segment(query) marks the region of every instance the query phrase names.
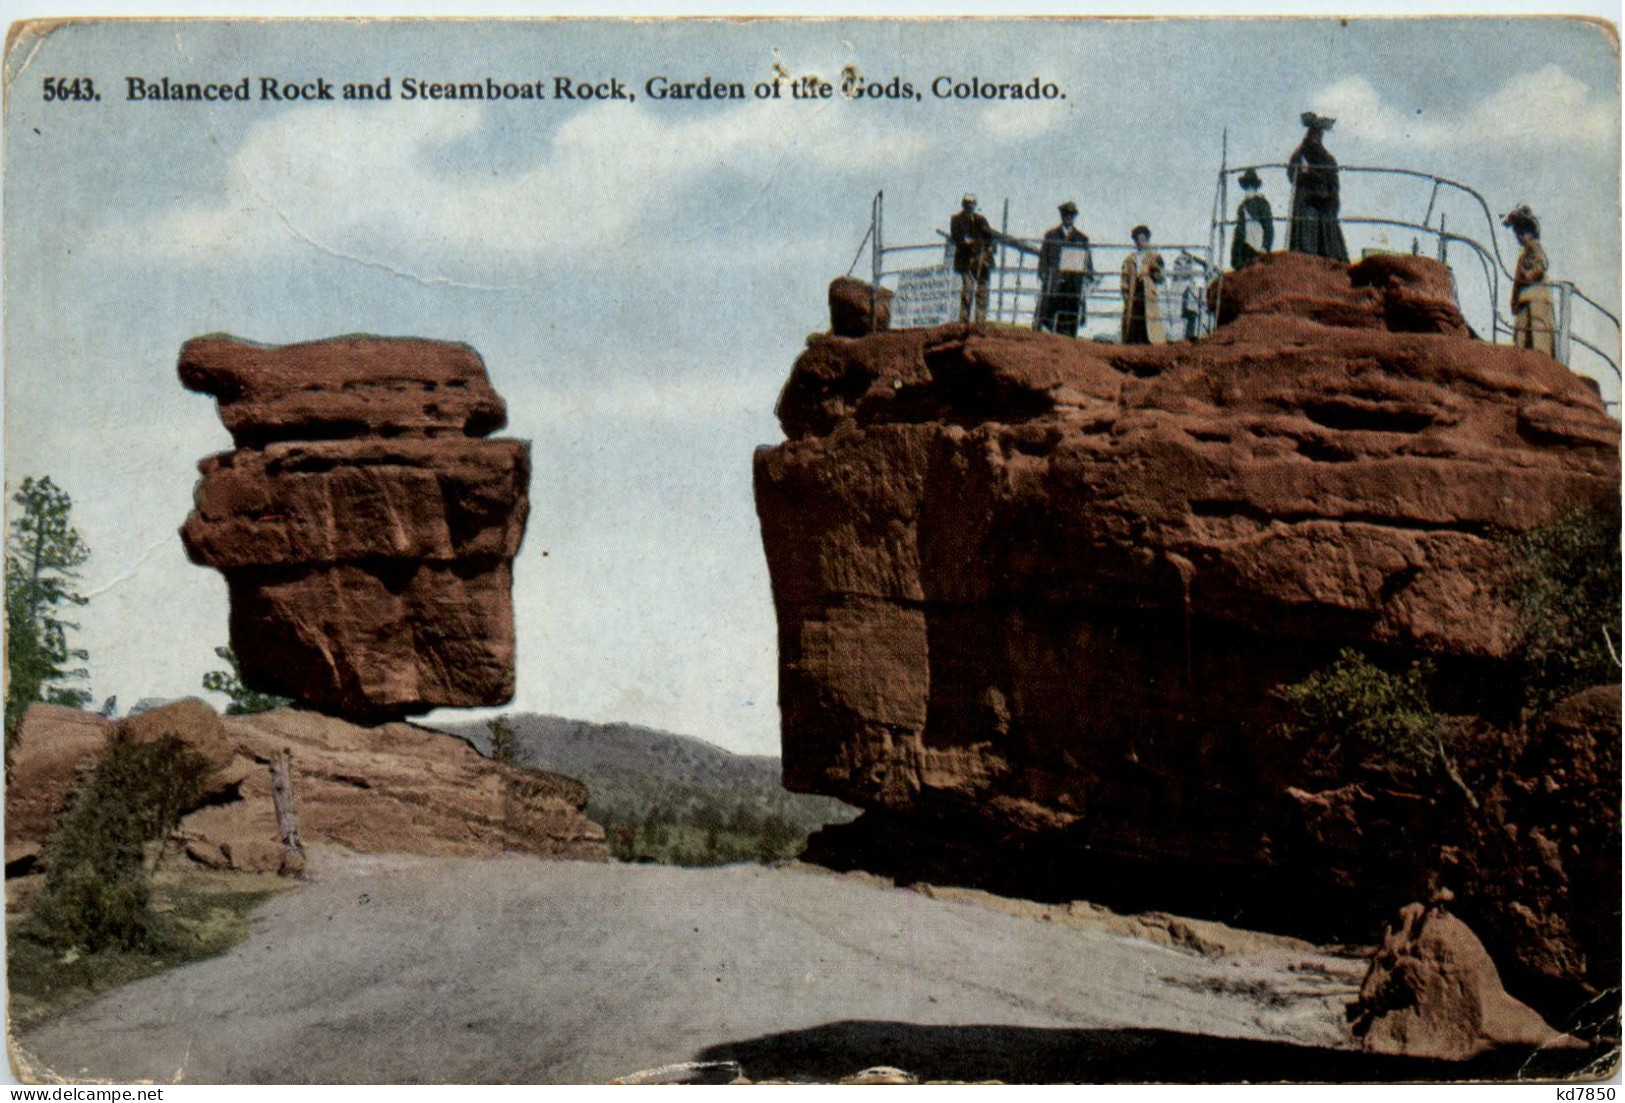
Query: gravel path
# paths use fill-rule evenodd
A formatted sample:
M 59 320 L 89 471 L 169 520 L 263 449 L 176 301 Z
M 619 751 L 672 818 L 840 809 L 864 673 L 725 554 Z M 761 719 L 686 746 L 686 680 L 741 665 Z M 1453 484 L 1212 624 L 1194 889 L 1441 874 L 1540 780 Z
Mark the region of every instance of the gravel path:
M 18 1054 L 39 1074 L 133 1082 L 480 1082 L 591 1083 L 695 1058 L 734 1058 L 751 1077 L 844 1075 L 881 1062 L 933 1077 L 1012 1080 L 1273 1079 L 1358 1059 L 1343 1048 L 1350 963 L 1298 950 L 1218 960 L 1113 934 L 1075 929 L 806 868 L 727 867 L 711 870 L 501 859 L 375 858 L 318 854 L 308 883 L 253 913 L 250 939 L 227 954 L 117 989 L 25 1035 Z

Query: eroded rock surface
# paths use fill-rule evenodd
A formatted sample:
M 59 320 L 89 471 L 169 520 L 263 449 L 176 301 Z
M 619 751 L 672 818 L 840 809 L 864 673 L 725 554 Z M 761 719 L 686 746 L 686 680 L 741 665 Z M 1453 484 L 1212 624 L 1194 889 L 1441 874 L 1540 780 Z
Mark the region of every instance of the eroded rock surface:
M 547 857 L 608 860 L 603 829 L 586 817 L 587 786 L 563 775 L 509 767 L 486 759 L 460 738 L 399 723 L 366 728 L 306 710 L 281 709 L 255 715 L 219 717 L 202 701 L 189 699 L 115 723 L 65 707 L 31 706 L 21 728 L 6 796 L 7 862 L 38 853 L 67 803 L 75 777 L 113 740 L 149 741 L 173 735 L 202 756 L 210 768 L 198 806 L 184 815 L 173 839 L 191 860 L 216 868 L 275 873 L 282 858 L 268 766 L 285 749 L 290 751 L 295 804 L 302 841 L 307 845 L 336 845 L 361 853 L 479 856 L 511 851 Z
M 1406 1056 L 1464 1060 L 1501 1046 L 1540 1048 L 1580 1048 L 1580 1043 L 1553 1029 L 1532 1009 L 1507 994 L 1488 952 L 1469 927 L 1442 907 L 1407 904 L 1373 956 L 1356 1005 L 1355 1034 L 1368 1051 Z
M 1619 495 L 1619 430 L 1591 386 L 1545 355 L 1471 340 L 1449 298 L 1448 273 L 1428 259 L 1378 257 L 1353 266 L 1276 254 L 1224 282 L 1220 307 L 1227 324 L 1201 343 L 1133 348 L 964 324 L 816 342 L 797 361 L 777 410 L 788 441 L 756 453 L 756 495 L 778 614 L 785 783 L 866 807 L 864 818 L 814 841 L 813 857 L 925 876 L 968 876 L 1022 890 L 1098 896 L 1112 882 L 1138 907 L 1199 908 L 1250 924 L 1290 925 L 1305 915 L 1371 932 L 1378 916 L 1424 893 L 1455 846 L 1459 864 L 1444 871 L 1463 902 L 1504 918 L 1523 907 L 1548 917 L 1527 978 L 1549 970 L 1592 990 L 1617 981 L 1618 934 L 1576 935 L 1575 911 L 1592 908 L 1527 868 L 1491 868 L 1482 818 L 1459 830 L 1467 805 L 1449 788 L 1394 813 L 1406 839 L 1374 880 L 1405 887 L 1399 898 L 1361 899 L 1368 863 L 1331 873 L 1301 848 L 1306 811 L 1287 791 L 1302 782 L 1302 753 L 1278 734 L 1283 707 L 1270 691 L 1325 666 L 1350 645 L 1388 662 L 1428 655 L 1440 664 L 1445 707 L 1514 728 L 1518 705 L 1507 669 L 1517 626 L 1502 585 L 1511 555 L 1503 538 Z M 1618 779 L 1603 773 L 1601 803 L 1618 805 Z
M 245 683 L 333 713 L 368 720 L 403 716 L 441 706 L 467 707 L 505 703 L 514 691 L 511 565 L 522 540 L 528 510 L 529 456 L 525 441 L 477 439 L 505 424 L 505 406 L 489 384 L 479 355 L 466 346 L 433 341 L 351 337 L 271 349 L 220 336 L 187 342 L 178 369 L 187 387 L 212 394 L 239 448 L 202 460 L 195 508 L 181 532 L 191 559 L 225 574 L 231 591 L 231 636 Z

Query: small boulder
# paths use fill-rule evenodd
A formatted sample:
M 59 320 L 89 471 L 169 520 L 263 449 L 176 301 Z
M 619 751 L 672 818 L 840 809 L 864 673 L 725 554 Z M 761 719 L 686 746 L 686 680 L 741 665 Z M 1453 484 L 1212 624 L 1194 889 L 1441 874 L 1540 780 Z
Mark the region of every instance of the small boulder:
M 231 865 L 230 859 L 220 846 L 202 837 L 184 839 L 183 850 L 187 857 L 196 862 L 209 868 L 220 870 L 229 869 Z
M 236 753 L 218 714 L 204 702 L 196 698 L 187 698 L 122 720 L 113 729 L 111 741 L 139 746 L 158 742 L 169 737 L 176 738 L 204 760 L 211 776 L 230 769 Z
M 1368 1052 L 1462 1061 L 1501 1046 L 1572 1048 L 1583 1044 L 1551 1028 L 1536 1012 L 1504 991 L 1496 966 L 1474 932 L 1441 906 L 1406 905 L 1374 954 L 1353 1010 L 1355 1035 Z
M 871 308 L 875 300 L 870 283 L 842 275 L 831 282 L 828 293 L 832 332 L 837 337 L 860 337 L 870 333 L 889 329 L 890 323 L 892 291 L 882 288 L 878 296 L 878 325 L 872 323 Z
M 912 1074 L 898 1068 L 889 1066 L 874 1066 L 838 1081 L 840 1085 L 911 1085 L 919 1083 L 918 1078 Z

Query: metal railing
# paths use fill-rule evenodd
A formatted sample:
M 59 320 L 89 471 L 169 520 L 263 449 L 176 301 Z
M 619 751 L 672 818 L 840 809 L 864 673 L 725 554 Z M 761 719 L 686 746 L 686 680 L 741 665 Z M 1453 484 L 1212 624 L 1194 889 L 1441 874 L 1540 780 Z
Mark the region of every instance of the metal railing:
M 866 244 L 871 247 L 872 307 L 877 307 L 881 288 L 891 291 L 892 328 L 919 328 L 960 320 L 961 278 L 952 268 L 953 244 L 942 230 L 937 231 L 940 242 L 885 245 L 883 192 L 873 200 L 870 225 L 848 274 L 856 270 Z M 1037 328 L 1044 289 L 1038 266 L 1044 239 L 1013 236 L 1002 227 L 995 238 L 993 263 L 986 269 L 988 307 L 981 320 L 1001 324 Z M 1206 309 L 1206 288 L 1214 272 L 1207 244 L 1183 242 L 1151 245 L 1163 258 L 1166 275 L 1158 303 L 1168 333 L 1174 340 L 1183 334 L 1187 310 L 1196 309 L 1198 335 L 1212 328 Z M 1084 281 L 1078 304 L 1085 319 L 1076 336 L 1115 340 L 1122 316 L 1121 263 L 1136 247 L 1126 242 L 1089 242 L 1095 273 Z
M 1515 321 L 1501 310 L 1513 281 L 1512 270 L 1500 252 L 1498 222 L 1485 198 L 1474 188 L 1448 178 L 1416 170 L 1377 166 L 1345 165 L 1338 168 L 1340 176 L 1362 176 L 1427 184 L 1427 204 L 1420 222 L 1383 215 L 1339 215 L 1339 224 L 1348 227 L 1409 231 L 1413 235 L 1411 253 L 1421 252 L 1421 240 L 1426 239 L 1437 258 L 1450 269 L 1457 305 L 1476 335 L 1495 343 L 1513 338 Z M 1553 281 L 1545 285 L 1553 295 L 1554 357 L 1574 369 L 1585 367 L 1594 379 L 1599 372 L 1620 380 L 1619 352 L 1621 332 L 1619 319 L 1568 281 Z M 1227 217 L 1229 178 L 1248 172 L 1281 174 L 1285 194 L 1291 195 L 1290 185 L 1285 183 L 1287 163 L 1221 166 L 1210 242 L 1220 250 L 1238 225 L 1236 219 Z M 1466 233 L 1447 226 L 1446 209 L 1451 198 L 1459 198 L 1466 204 Z M 1467 249 L 1472 261 L 1464 268 L 1451 260 L 1451 248 Z M 1278 227 L 1290 229 L 1291 217 L 1273 216 Z M 1617 400 L 1607 400 L 1607 405 L 1617 409 Z
M 1428 199 L 1420 221 L 1394 216 L 1394 212 L 1340 214 L 1339 223 L 1363 249 L 1350 248 L 1351 256 L 1376 252 L 1422 252 L 1422 242 L 1450 270 L 1455 300 L 1475 335 L 1492 342 L 1510 341 L 1515 322 L 1501 310 L 1504 290 L 1511 290 L 1512 274 L 1500 251 L 1496 219 L 1483 195 L 1468 185 L 1434 174 L 1409 169 L 1356 165 L 1339 167 L 1339 174 L 1426 186 Z M 875 308 L 882 288 L 892 291 L 892 326 L 910 328 L 960 320 L 961 282 L 951 265 L 953 245 L 940 229 L 941 242 L 887 245 L 884 240 L 884 196 L 875 194 L 869 229 L 853 261 L 853 271 L 868 245 Z M 1168 275 L 1159 302 L 1169 339 L 1212 332 L 1209 284 L 1222 281 L 1226 248 L 1238 224 L 1229 207 L 1229 180 L 1249 170 L 1285 179 L 1287 164 L 1279 162 L 1232 166 L 1221 161 L 1207 242 L 1152 245 L 1163 256 Z M 1583 374 L 1619 378 L 1620 318 L 1566 280 L 1546 284 L 1553 295 L 1555 357 Z M 1009 234 L 1009 204 L 1006 200 L 988 274 L 988 322 L 1037 328 L 1043 289 L 1036 262 L 1044 240 Z M 1096 276 L 1086 282 L 1080 303 L 1087 321 L 1077 331 L 1078 338 L 1115 339 L 1124 310 L 1119 265 L 1134 245 L 1091 241 Z M 1291 218 L 1273 213 L 1278 248 L 1284 245 Z M 1454 228 L 1447 223 L 1448 208 L 1465 204 L 1466 214 Z M 1394 249 L 1390 238 L 1396 230 L 1411 238 L 1408 248 Z

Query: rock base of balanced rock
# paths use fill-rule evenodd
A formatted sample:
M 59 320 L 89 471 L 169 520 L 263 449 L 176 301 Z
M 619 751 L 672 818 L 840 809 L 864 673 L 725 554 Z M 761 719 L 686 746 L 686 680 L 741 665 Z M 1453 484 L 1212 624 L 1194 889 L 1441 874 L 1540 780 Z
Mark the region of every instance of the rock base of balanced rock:
M 219 717 L 201 701 L 187 699 L 117 723 L 64 707 L 31 706 L 21 727 L 6 793 L 7 859 L 38 858 L 53 826 L 67 805 L 75 779 L 112 740 L 150 741 L 172 735 L 200 753 L 209 767 L 199 804 L 185 813 L 170 840 L 189 859 L 210 868 L 276 873 L 284 862 L 271 789 L 270 764 L 285 750 L 291 753 L 291 774 L 300 835 L 305 845 L 334 845 L 358 852 L 480 857 L 510 851 L 544 857 L 600 861 L 609 859 L 603 829 L 586 817 L 587 786 L 561 775 L 513 768 L 484 758 L 463 739 L 403 724 L 362 727 L 303 709 L 282 709 L 246 716 Z
M 1535 1011 L 1507 994 L 1488 952 L 1466 924 L 1442 908 L 1415 903 L 1404 908 L 1375 953 L 1353 1010 L 1355 1035 L 1369 1052 L 1463 1061 L 1502 1046 L 1538 1049 L 1584 1049 L 1584 1044 L 1552 1028 Z
M 194 511 L 181 531 L 190 558 L 224 573 L 231 596 L 231 638 L 245 685 L 353 719 L 379 721 L 449 707 L 505 704 L 515 692 L 511 565 L 522 541 L 528 511 L 529 451 L 524 441 L 478 439 L 505 423 L 503 400 L 491 389 L 479 356 L 465 345 L 356 336 L 272 349 L 221 336 L 190 341 L 181 352 L 180 374 L 187 387 L 217 396 L 220 413 L 238 448 L 202 461 Z

